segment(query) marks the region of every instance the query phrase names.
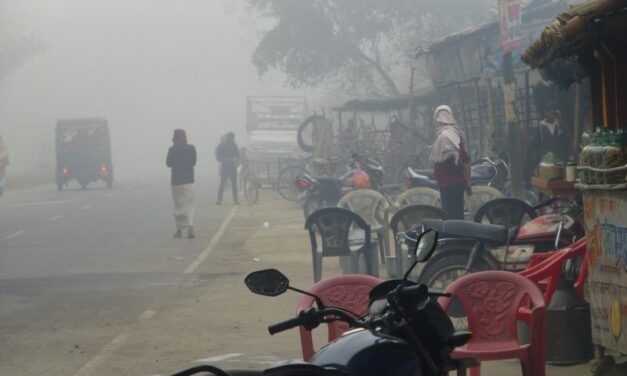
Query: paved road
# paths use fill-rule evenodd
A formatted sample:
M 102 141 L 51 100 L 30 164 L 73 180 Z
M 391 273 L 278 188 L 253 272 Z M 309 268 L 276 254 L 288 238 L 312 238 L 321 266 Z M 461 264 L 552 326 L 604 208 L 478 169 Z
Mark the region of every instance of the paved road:
M 168 180 L 158 179 L 118 182 L 113 189 L 95 188 L 84 190 L 74 189 L 58 192 L 52 186 L 30 190 L 10 192 L 0 198 L 0 375 L 73 375 L 108 344 L 116 334 L 133 323 L 157 301 L 168 299 L 175 291 L 169 287 L 181 281 L 183 272 L 207 246 L 211 237 L 230 210 L 230 205 L 214 207 L 216 184 L 201 180 L 198 184 L 197 215 L 197 240 L 172 239 L 173 229 L 172 209 Z

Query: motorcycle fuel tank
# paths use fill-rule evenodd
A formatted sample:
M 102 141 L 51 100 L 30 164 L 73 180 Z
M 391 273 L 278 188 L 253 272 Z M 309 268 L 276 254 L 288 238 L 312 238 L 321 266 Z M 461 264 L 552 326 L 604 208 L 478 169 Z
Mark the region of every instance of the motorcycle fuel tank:
M 352 375 L 367 376 L 379 376 L 383 375 L 402 376 L 415 376 L 420 375 L 420 360 L 416 353 L 407 342 L 395 337 L 362 329 L 358 329 L 347 333 L 319 350 L 308 363 L 324 367 L 331 367 L 345 372 Z

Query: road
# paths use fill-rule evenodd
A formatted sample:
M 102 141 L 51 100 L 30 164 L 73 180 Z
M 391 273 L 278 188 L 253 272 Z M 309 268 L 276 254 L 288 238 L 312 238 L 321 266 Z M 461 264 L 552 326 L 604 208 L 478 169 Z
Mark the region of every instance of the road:
M 201 180 L 197 185 L 196 239 L 171 239 L 174 230 L 171 200 L 167 177 L 160 179 L 116 182 L 114 189 L 97 188 L 73 189 L 57 192 L 54 186 L 6 193 L 0 200 L 0 375 L 73 375 L 90 374 L 89 368 L 117 335 L 146 315 L 150 315 L 150 308 L 161 301 L 174 299 L 175 290 L 170 287 L 180 283 L 186 271 L 208 245 L 211 238 L 231 209 L 232 205 L 214 206 L 216 183 Z

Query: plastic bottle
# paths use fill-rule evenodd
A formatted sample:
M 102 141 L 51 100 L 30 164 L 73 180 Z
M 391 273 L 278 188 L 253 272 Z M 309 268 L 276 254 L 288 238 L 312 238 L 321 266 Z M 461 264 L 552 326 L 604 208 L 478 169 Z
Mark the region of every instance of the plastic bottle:
M 582 166 L 590 166 L 590 155 L 592 146 L 591 145 L 591 136 L 588 132 L 584 132 L 582 136 L 582 149 L 580 154 L 579 165 Z M 579 179 L 582 184 L 589 184 L 589 179 L 588 174 L 589 174 L 587 170 L 579 170 Z
M 566 178 L 565 180 L 569 182 L 574 182 L 576 179 L 576 165 L 574 156 L 571 155 L 568 160 L 567 164 L 566 165 L 566 172 L 565 174 Z
M 590 166 L 594 168 L 601 168 L 602 162 L 602 148 L 603 150 L 602 141 L 602 130 L 598 126 L 592 136 L 592 145 L 590 153 Z M 596 172 L 590 171 L 588 175 L 589 179 L 589 184 L 602 184 L 602 174 Z
M 623 150 L 618 140 L 618 136 L 615 132 L 609 131 L 607 138 L 607 144 L 604 150 L 604 168 L 609 169 L 623 166 L 625 163 L 625 157 L 623 153 Z M 624 172 L 611 172 L 605 174 L 605 184 L 618 184 L 623 182 L 624 178 Z

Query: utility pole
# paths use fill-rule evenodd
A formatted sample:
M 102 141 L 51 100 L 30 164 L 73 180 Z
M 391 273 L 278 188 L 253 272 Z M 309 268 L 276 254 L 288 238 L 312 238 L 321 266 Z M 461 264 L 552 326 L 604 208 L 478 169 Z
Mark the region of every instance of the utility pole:
M 523 39 L 519 33 L 519 29 L 522 22 L 522 0 L 498 0 L 498 4 L 500 23 L 502 60 L 504 104 L 506 125 L 505 134 L 505 143 L 510 156 L 510 166 L 512 190 L 513 196 L 517 198 L 523 198 L 523 192 L 522 169 L 521 148 L 518 127 L 518 119 L 515 110 L 514 104 L 516 96 L 516 83 L 514 75 L 512 52 L 521 46 Z
M 519 134 L 518 119 L 515 110 L 514 105 L 516 90 L 516 84 L 513 67 L 512 52 L 503 54 L 503 63 L 504 99 L 506 127 L 505 134 L 506 138 L 505 141 L 510 157 L 510 176 L 512 188 L 512 193 L 515 198 L 523 199 L 523 184 L 522 173 L 521 144 Z

